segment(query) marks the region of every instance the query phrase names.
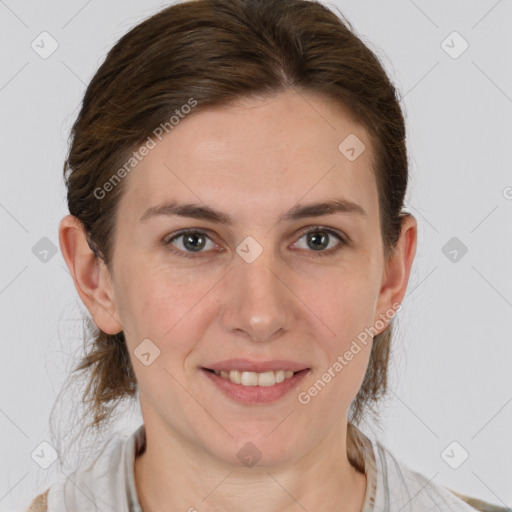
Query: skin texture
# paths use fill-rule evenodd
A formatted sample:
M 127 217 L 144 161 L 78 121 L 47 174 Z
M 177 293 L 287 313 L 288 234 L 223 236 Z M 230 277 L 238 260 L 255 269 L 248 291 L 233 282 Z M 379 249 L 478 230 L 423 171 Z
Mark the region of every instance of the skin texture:
M 118 213 L 111 275 L 101 261 L 96 261 L 85 240 L 80 224 L 71 215 L 62 219 L 59 232 L 62 252 L 81 298 L 99 328 L 110 334 L 124 330 L 139 385 L 141 407 L 147 435 L 147 450 L 135 463 L 136 484 L 144 511 L 175 510 L 246 510 L 248 502 L 254 511 L 338 510 L 361 511 L 367 478 L 350 465 L 346 453 L 347 412 L 362 383 L 370 355 L 371 339 L 306 406 L 297 400 L 298 393 L 311 387 L 350 347 L 357 335 L 374 324 L 404 298 L 417 243 L 417 224 L 413 216 L 405 216 L 398 246 L 388 261 L 384 259 L 379 220 L 377 185 L 371 166 L 373 155 L 368 133 L 323 96 L 286 91 L 269 99 L 245 100 L 233 106 L 192 113 L 178 124 L 130 173 Z M 283 359 L 298 362 L 311 369 L 295 390 L 271 404 L 240 404 L 223 395 L 200 368 L 235 356 L 260 361 Z M 202 219 L 159 216 L 145 222 L 139 221 L 145 210 L 169 200 L 197 203 L 231 215 L 233 226 Z M 366 218 L 352 213 L 335 213 L 289 221 L 281 218 L 293 206 L 342 198 L 349 199 L 366 210 Z M 304 232 L 317 225 L 337 231 L 349 239 L 336 253 L 326 254 L 341 242 L 332 234 L 327 247 L 317 251 Z M 189 258 L 171 252 L 188 253 L 182 236 L 166 247 L 165 242 L 185 227 L 200 230 L 208 237 L 201 253 L 188 249 Z M 367 147 L 355 161 L 349 161 L 337 146 L 350 134 L 355 134 Z M 143 339 L 149 339 L 160 349 L 160 355 L 146 367 L 133 352 Z M 250 235 L 264 250 L 251 264 L 240 257 L 235 248 Z M 251 468 L 241 463 L 236 454 L 249 441 L 261 451 L 261 459 Z

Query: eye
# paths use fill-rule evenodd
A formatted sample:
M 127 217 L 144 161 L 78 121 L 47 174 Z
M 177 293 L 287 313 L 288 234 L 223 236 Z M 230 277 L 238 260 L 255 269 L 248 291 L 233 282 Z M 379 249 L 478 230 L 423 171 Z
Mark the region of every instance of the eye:
M 209 249 L 214 248 L 216 244 L 207 236 L 205 232 L 197 230 L 187 230 L 189 231 L 182 232 L 170 238 L 164 240 L 164 245 L 169 246 L 173 245 L 180 250 L 175 250 L 171 248 L 172 252 L 185 257 L 193 257 L 192 253 L 197 253 L 204 252 L 203 248 Z M 209 240 L 210 244 L 207 244 Z
M 294 245 L 309 252 L 316 252 L 319 256 L 332 255 L 341 249 L 347 243 L 345 239 L 334 230 L 320 226 L 315 226 L 304 233 Z M 163 243 L 176 255 L 186 257 L 196 257 L 210 249 L 214 249 L 216 245 L 204 231 L 198 230 L 186 230 L 171 237 L 164 239 Z M 306 246 L 301 245 L 300 241 L 305 239 Z
M 333 230 L 320 226 L 316 226 L 303 233 L 296 245 L 303 249 L 310 249 L 318 253 L 319 256 L 334 254 L 343 247 L 346 243 L 343 237 Z M 306 246 L 300 246 L 300 241 L 304 239 Z M 339 243 L 332 243 L 336 241 Z

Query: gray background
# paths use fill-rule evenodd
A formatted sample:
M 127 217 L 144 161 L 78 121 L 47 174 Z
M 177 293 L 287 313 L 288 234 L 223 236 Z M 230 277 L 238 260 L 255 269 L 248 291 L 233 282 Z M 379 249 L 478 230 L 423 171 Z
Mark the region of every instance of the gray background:
M 367 432 L 374 435 L 404 462 L 436 483 L 512 508 L 512 440 L 512 339 L 510 328 L 512 313 L 512 173 L 510 152 L 512 131 L 512 1 L 353 0 L 333 2 L 350 21 L 361 38 L 377 53 L 403 96 L 402 103 L 407 120 L 411 180 L 406 206 L 419 222 L 419 245 L 403 310 L 398 316 L 391 389 L 382 416 L 381 428 L 369 423 Z M 0 224 L 2 243 L 0 274 L 0 304 L 2 332 L 0 370 L 0 511 L 22 510 L 34 494 L 60 475 L 39 467 L 30 456 L 42 441 L 50 441 L 48 423 L 50 409 L 81 345 L 81 306 L 58 246 L 58 222 L 67 213 L 62 175 L 67 137 L 86 86 L 109 49 L 128 29 L 170 2 L 123 0 L 24 1 L 0 0 L 0 71 L 1 151 Z M 45 30 L 58 42 L 58 49 L 45 60 L 30 46 Z M 44 236 L 58 249 L 44 261 L 34 254 Z M 448 465 L 445 448 L 456 440 L 450 460 L 457 462 L 464 448 L 470 455 L 456 470 Z M 454 58 L 463 45 L 451 32 L 456 31 L 470 44 L 465 52 Z M 123 427 L 129 430 L 140 421 L 136 414 Z M 457 262 L 448 252 L 459 249 Z M 469 251 L 461 257 L 462 242 Z

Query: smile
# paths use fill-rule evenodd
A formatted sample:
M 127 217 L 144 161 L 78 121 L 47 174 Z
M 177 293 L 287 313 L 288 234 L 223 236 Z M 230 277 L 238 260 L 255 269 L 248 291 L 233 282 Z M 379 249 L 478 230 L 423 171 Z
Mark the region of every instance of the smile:
M 215 368 L 201 368 L 203 374 L 213 386 L 229 399 L 242 404 L 261 404 L 275 402 L 287 396 L 292 396 L 292 390 L 296 389 L 300 381 L 310 372 L 310 368 L 306 368 L 299 364 L 275 361 L 271 363 L 250 363 L 239 360 L 234 360 L 227 362 L 215 364 Z

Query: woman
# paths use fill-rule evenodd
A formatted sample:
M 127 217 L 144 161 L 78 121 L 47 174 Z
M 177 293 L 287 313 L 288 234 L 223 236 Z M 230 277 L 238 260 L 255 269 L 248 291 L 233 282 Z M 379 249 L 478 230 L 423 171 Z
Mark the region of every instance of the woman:
M 78 292 L 97 329 L 86 357 L 76 369 L 90 372 L 91 425 L 96 428 L 106 423 L 118 401 L 133 396 L 141 405 L 143 424 L 129 437 L 115 437 L 100 450 L 93 465 L 75 470 L 33 501 L 30 510 L 175 511 L 246 510 L 248 502 L 254 511 L 506 510 L 448 490 L 400 462 L 380 443 L 372 441 L 356 426 L 385 392 L 393 320 L 404 296 L 417 247 L 416 218 L 402 210 L 408 175 L 404 121 L 395 90 L 376 57 L 333 12 L 317 2 L 298 0 L 195 0 L 172 5 L 136 26 L 114 46 L 89 85 L 74 130 L 65 169 L 70 214 L 60 222 L 60 246 Z

